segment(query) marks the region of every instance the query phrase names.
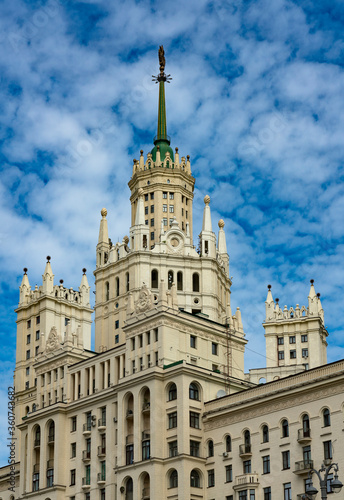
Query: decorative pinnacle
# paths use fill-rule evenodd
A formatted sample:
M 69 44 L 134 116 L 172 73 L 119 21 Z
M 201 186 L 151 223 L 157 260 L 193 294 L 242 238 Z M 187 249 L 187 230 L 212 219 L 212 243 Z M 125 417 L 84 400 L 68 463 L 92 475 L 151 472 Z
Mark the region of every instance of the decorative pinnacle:
M 106 208 L 102 208 L 101 211 L 101 213 L 102 217 L 106 217 L 107 215 L 107 210 Z
M 64 280 L 63 279 L 59 279 L 61 280 L 59 281 L 61 285 L 63 284 Z
M 276 297 L 275 301 L 278 305 L 279 299 L 280 298 L 277 298 Z
M 24 274 L 25 275 L 26 275 L 28 270 L 29 269 L 25 267 L 23 268 Z
M 85 268 L 83 268 L 82 271 L 85 276 L 87 269 Z
M 204 202 L 207 206 L 210 202 L 210 196 L 208 195 L 207 194 L 204 198 Z
M 317 297 L 320 298 L 321 294 L 319 293 L 317 293 Z
M 225 226 L 225 222 L 222 220 L 224 219 L 220 219 L 218 223 L 219 228 L 223 228 Z
M 159 58 L 159 66 L 160 72 L 158 76 L 156 76 L 152 75 L 152 80 L 156 83 L 163 81 L 163 82 L 167 82 L 169 83 L 172 79 L 170 75 L 166 75 L 164 71 L 166 63 L 164 49 L 162 44 L 159 48 L 158 54 Z
M 267 287 L 269 291 L 270 290 L 271 290 L 272 287 L 270 283 Z
M 314 283 L 314 279 L 311 279 L 310 282 L 312 286 Z
M 48 255 L 46 258 L 48 263 L 49 261 L 50 263 L 51 258 L 52 257 Z

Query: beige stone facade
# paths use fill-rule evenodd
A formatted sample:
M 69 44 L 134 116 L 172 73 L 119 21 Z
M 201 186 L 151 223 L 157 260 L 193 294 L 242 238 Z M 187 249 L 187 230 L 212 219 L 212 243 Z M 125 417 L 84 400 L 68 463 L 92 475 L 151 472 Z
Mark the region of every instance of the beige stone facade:
M 312 464 L 319 468 L 324 457 L 329 462 L 333 459 L 344 469 L 342 448 L 344 368 L 343 361 L 326 366 L 326 332 L 321 304 L 312 284 L 307 307 L 281 310 L 269 290 L 266 305 L 265 333 L 267 354 L 267 368 L 244 373 L 245 336 L 239 307 L 233 315 L 230 304 L 231 284 L 223 220 L 219 220 L 217 236 L 212 228 L 209 195 L 204 198 L 203 222 L 197 249 L 192 239 L 192 206 L 194 183 L 189 159 L 170 152 L 169 139 L 156 139 L 154 150 L 135 162 L 130 182 L 132 219 L 128 234 L 121 243 L 113 244 L 109 238 L 106 209 L 102 209 L 96 256 L 95 283 L 95 352 L 91 351 L 91 320 L 90 289 L 84 269 L 79 291 L 55 283 L 49 257 L 44 271 L 42 286 L 31 289 L 26 269 L 23 277 L 17 314 L 17 354 L 15 376 L 17 453 L 15 499 L 68 500 L 178 500 L 289 500 L 287 484 L 293 499 L 304 491 L 304 481 Z M 9 500 L 13 494 L 8 488 L 9 469 L 5 467 L 0 471 L 0 500 Z M 159 82 L 161 99 L 164 81 L 161 73 Z M 257 385 L 263 378 L 270 383 Z

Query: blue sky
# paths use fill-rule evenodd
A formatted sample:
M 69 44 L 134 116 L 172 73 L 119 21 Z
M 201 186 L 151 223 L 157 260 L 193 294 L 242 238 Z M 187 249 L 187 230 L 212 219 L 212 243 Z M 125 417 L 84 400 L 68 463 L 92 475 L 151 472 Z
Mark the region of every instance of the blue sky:
M 166 89 L 168 132 L 181 154 L 190 154 L 196 185 L 194 204 L 195 238 L 200 230 L 204 195 L 210 194 L 214 228 L 219 218 L 225 219 L 232 285 L 232 307 L 240 306 L 249 343 L 246 355 L 246 369 L 265 365 L 264 319 L 267 284 L 271 283 L 274 297 L 279 296 L 281 305 L 307 304 L 310 278 L 315 279 L 316 291 L 321 293 L 329 335 L 328 360 L 344 358 L 343 323 L 344 241 L 343 237 L 344 79 L 343 3 L 339 1 L 238 0 L 138 1 L 38 1 L 0 1 L 0 221 L 1 310 L 0 399 L 3 409 L 15 362 L 15 310 L 23 267 L 28 267 L 31 286 L 40 285 L 47 255 L 51 255 L 56 280 L 63 278 L 67 286 L 78 288 L 84 266 L 92 283 L 101 207 L 108 208 L 109 233 L 113 241 L 121 240 L 130 226 L 129 181 L 133 159 L 151 150 L 157 119 L 157 89 L 150 77 L 158 72 L 157 46 L 164 44 L 168 71 L 174 80 Z M 6 434 L 6 413 L 0 414 L 0 447 L 3 451 Z M 4 463 L 8 454 L 0 452 L 0 463 Z

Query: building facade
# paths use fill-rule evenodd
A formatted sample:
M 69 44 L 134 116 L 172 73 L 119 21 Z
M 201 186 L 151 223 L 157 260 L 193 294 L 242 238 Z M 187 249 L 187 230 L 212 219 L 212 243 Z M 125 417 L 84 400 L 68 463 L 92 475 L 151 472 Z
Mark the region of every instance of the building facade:
M 15 377 L 17 457 L 15 493 L 8 488 L 9 467 L 0 470 L 0 499 L 84 500 L 105 499 L 253 500 L 290 499 L 304 490 L 304 480 L 311 464 L 320 465 L 323 458 L 334 459 L 344 466 L 339 445 L 343 424 L 343 362 L 326 365 L 326 331 L 321 303 L 312 283 L 307 306 L 281 310 L 269 289 L 266 305 L 265 333 L 267 354 L 267 368 L 244 373 L 245 336 L 239 307 L 233 315 L 230 304 L 231 284 L 223 220 L 218 221 L 218 235 L 213 232 L 209 196 L 205 196 L 202 228 L 197 247 L 193 243 L 192 208 L 194 183 L 189 156 L 180 158 L 178 149 L 172 150 L 166 128 L 164 56 L 160 50 L 158 131 L 151 152 L 135 161 L 130 181 L 131 227 L 121 243 L 112 244 L 108 231 L 107 210 L 102 208 L 96 256 L 95 283 L 95 351 L 91 351 L 91 318 L 90 289 L 84 268 L 78 292 L 55 282 L 51 264 L 48 256 L 41 287 L 31 288 L 26 268 L 23 276 L 17 313 L 17 351 Z M 304 435 L 306 414 L 311 435 Z

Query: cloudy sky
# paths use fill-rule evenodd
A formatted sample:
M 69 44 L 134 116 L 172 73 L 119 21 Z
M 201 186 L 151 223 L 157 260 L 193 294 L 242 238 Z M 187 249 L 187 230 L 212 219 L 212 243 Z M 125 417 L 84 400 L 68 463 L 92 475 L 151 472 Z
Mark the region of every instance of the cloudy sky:
M 344 242 L 343 238 L 344 78 L 343 3 L 339 0 L 313 2 L 309 0 L 223 0 L 127 1 L 7 0 L 0 1 L 0 132 L 1 150 L 0 205 L 1 327 L 0 404 L 4 407 L 15 361 L 15 313 L 23 267 L 28 267 L 31 286 L 40 285 L 47 255 L 51 255 L 56 280 L 63 278 L 66 285 L 77 289 L 85 265 L 91 284 L 101 207 L 107 207 L 110 237 L 115 242 L 129 232 L 130 212 L 128 181 L 131 175 L 132 159 L 151 149 L 157 118 L 157 89 L 150 77 L 158 72 L 157 46 L 164 44 L 168 71 L 174 79 L 167 89 L 168 133 L 182 155 L 190 154 L 196 185 L 194 207 L 196 237 L 200 229 L 204 195 L 210 194 L 214 228 L 220 216 L 225 220 L 232 279 L 232 305 L 241 307 L 248 344 L 245 369 L 265 365 L 265 346 L 262 326 L 267 283 L 271 283 L 274 297 L 279 296 L 281 305 L 307 304 L 310 278 L 315 279 L 316 291 L 321 293 L 329 335 L 328 361 L 344 358 L 343 323 Z M 5 463 L 6 413 L 0 414 L 0 462 Z

